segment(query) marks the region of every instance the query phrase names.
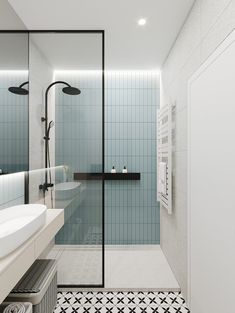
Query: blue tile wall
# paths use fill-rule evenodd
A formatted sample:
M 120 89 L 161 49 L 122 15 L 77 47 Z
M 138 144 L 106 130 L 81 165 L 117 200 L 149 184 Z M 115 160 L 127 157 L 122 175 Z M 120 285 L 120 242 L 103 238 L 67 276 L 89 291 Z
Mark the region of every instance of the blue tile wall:
M 58 74 L 56 76 L 56 80 L 64 80 L 74 86 L 80 88 L 81 94 L 77 96 L 70 96 L 63 93 L 61 86 L 56 88 L 56 108 L 55 112 L 56 116 L 56 123 L 55 127 L 56 133 L 56 165 L 66 164 L 70 166 L 71 170 L 71 174 L 70 179 L 72 179 L 72 173 L 77 172 L 81 172 L 100 171 L 102 162 L 102 91 L 101 87 L 102 79 L 101 72 L 97 71 L 97 72 L 82 71 L 76 75 L 68 76 L 70 75 Z
M 107 72 L 105 86 L 105 170 L 109 172 L 113 164 L 120 172 L 125 164 L 129 172 L 141 172 L 141 181 L 127 181 L 105 182 L 105 244 L 156 244 L 160 243 L 159 207 L 156 200 L 156 114 L 159 103 L 159 76 L 153 72 Z M 78 97 L 71 97 L 64 95 L 61 91 L 61 87 L 56 88 L 56 165 L 67 164 L 70 168 L 70 181 L 74 172 L 100 172 L 102 161 L 102 95 L 100 74 L 85 72 L 74 75 L 57 75 L 55 79 L 67 81 L 71 84 L 80 88 L 82 92 Z M 65 225 L 56 238 L 56 242 L 60 244 L 88 244 L 92 242 L 101 243 L 102 225 L 102 191 L 100 182 L 83 182 L 85 189 L 83 193 L 83 198 L 72 204 L 66 212 L 73 212 L 66 221 Z
M 157 74 L 153 72 L 109 72 L 106 77 L 105 137 L 105 169 L 109 172 L 113 165 L 120 172 L 125 165 L 129 172 L 141 172 L 141 181 L 110 181 L 105 183 L 105 231 L 106 244 L 159 244 L 160 240 L 159 207 L 156 197 L 156 116 L 159 105 L 159 78 Z
M 12 173 L 27 170 L 28 168 L 28 97 L 24 96 L 14 95 L 7 90 L 11 86 L 17 86 L 29 79 L 26 71 L 0 71 L 0 148 L 0 168 L 5 172 Z
M 99 71 L 80 71 L 75 74 L 57 74 L 55 79 L 65 81 L 77 87 L 81 90 L 81 94 L 77 96 L 69 96 L 62 93 L 61 86 L 57 86 L 55 95 L 56 103 L 55 112 L 56 116 L 55 131 L 55 139 L 56 149 L 55 157 L 56 165 L 60 165 L 64 164 L 69 166 L 69 180 L 73 180 L 73 172 L 102 172 L 102 73 Z M 65 224 L 56 237 L 56 243 L 73 245 L 78 244 L 102 244 L 102 181 L 82 181 L 82 186 L 76 197 L 65 207 Z

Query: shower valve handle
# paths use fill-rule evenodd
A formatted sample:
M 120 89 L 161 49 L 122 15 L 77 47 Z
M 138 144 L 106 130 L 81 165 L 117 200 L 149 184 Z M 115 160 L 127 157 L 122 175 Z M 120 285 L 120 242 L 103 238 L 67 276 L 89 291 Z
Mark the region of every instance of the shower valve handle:
M 49 186 L 50 188 L 54 186 L 54 184 L 52 183 L 45 183 L 40 185 L 39 184 L 39 189 L 45 191 L 43 192 L 48 191 Z

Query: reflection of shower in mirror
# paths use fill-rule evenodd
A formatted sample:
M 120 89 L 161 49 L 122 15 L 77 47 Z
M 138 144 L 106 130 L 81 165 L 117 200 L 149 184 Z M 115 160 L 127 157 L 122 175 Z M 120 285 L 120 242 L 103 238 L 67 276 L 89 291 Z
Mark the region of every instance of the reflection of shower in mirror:
M 12 86 L 8 88 L 8 92 L 9 91 L 14 94 L 19 95 L 28 95 L 29 91 L 26 89 L 22 87 L 26 85 L 30 83 L 27 81 L 23 83 L 17 87 L 18 86 Z

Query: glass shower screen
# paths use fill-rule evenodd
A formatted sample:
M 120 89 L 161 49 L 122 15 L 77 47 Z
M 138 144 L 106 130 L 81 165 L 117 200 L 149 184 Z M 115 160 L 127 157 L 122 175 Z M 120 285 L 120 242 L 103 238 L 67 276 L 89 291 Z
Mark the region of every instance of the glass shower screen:
M 54 191 L 51 206 L 57 209 L 64 209 L 65 223 L 55 238 L 55 243 L 47 256 L 58 259 L 58 283 L 60 287 L 103 286 L 104 280 L 104 243 L 103 224 L 104 202 L 103 196 L 104 184 L 102 177 L 104 156 L 103 149 L 104 82 L 103 61 L 103 31 L 93 32 L 69 32 L 34 32 L 30 34 L 30 49 L 34 56 L 30 61 L 34 71 L 31 76 L 34 89 L 40 89 L 43 102 L 46 89 L 53 82 L 57 83 L 48 91 L 48 118 L 46 130 L 50 131 L 48 162 L 49 166 L 64 166 L 53 175 Z M 41 75 L 42 79 L 37 76 Z

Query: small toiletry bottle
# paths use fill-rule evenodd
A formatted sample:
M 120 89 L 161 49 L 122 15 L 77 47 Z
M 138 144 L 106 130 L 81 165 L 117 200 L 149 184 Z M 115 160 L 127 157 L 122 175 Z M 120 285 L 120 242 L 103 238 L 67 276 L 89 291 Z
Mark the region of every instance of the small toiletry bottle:
M 122 171 L 122 173 L 127 173 L 127 169 L 125 165 Z
M 111 170 L 111 173 L 116 173 L 116 170 L 114 166 L 113 166 Z

